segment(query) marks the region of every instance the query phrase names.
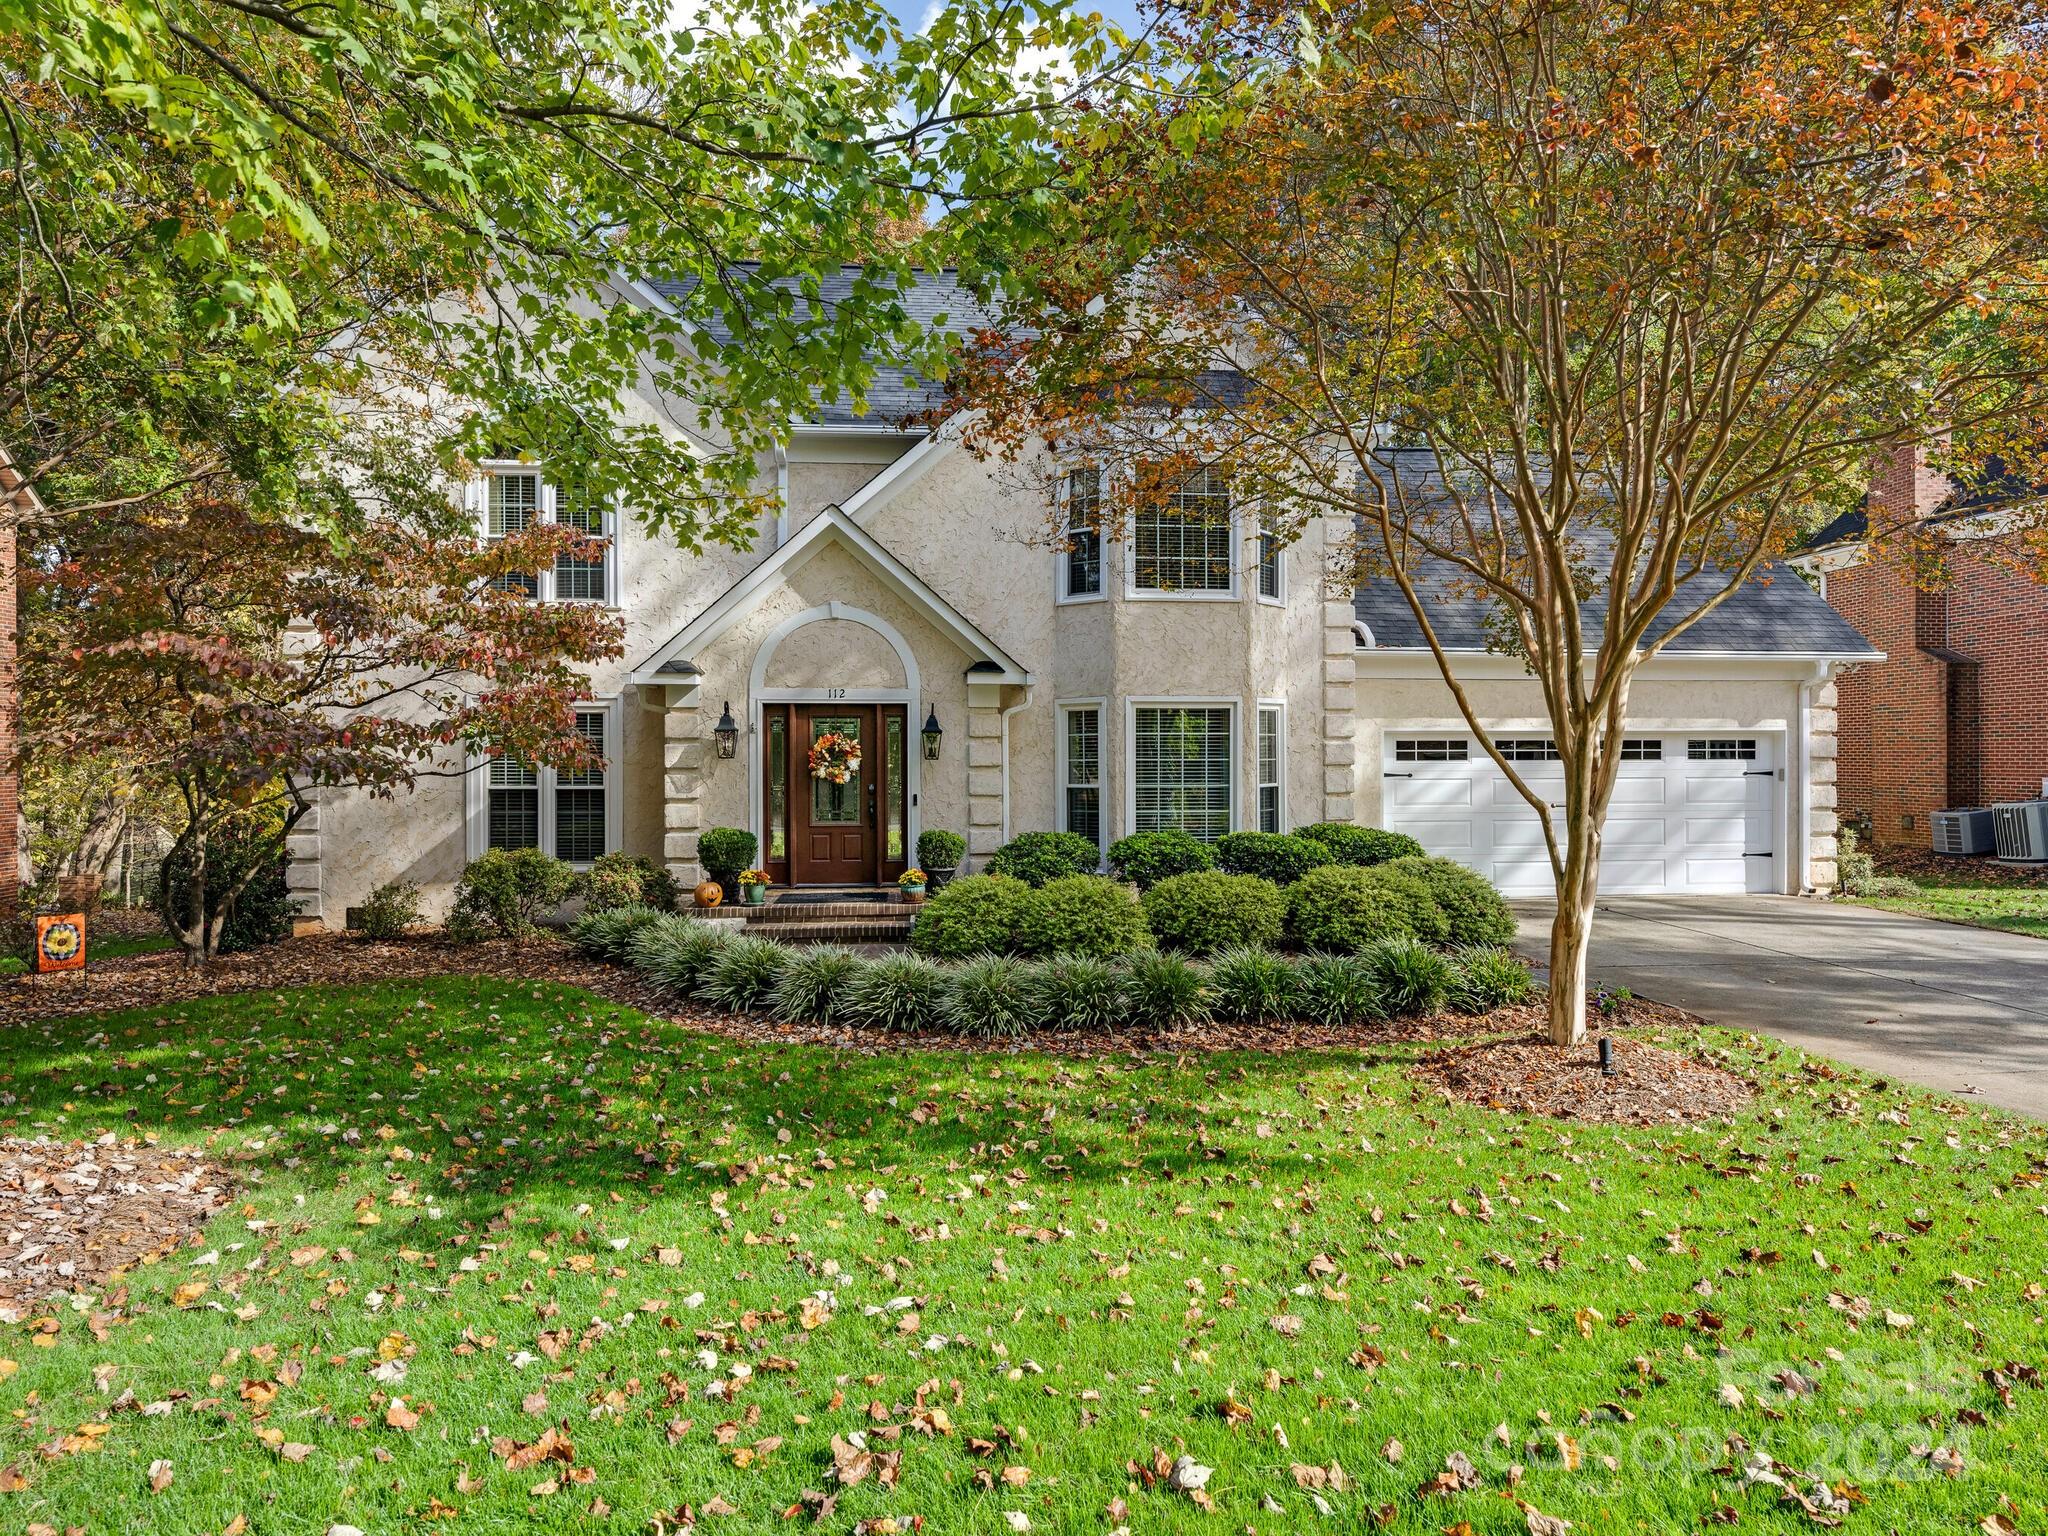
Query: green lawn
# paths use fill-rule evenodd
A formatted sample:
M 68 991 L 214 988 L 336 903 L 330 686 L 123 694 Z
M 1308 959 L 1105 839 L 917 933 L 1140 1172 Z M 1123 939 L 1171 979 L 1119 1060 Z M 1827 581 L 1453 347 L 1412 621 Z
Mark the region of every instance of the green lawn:
M 637 1532 L 686 1503 L 707 1533 L 811 1529 L 804 1493 L 835 1489 L 833 1438 L 882 1454 L 818 1528 L 918 1515 L 926 1532 L 1096 1532 L 1533 1530 L 1514 1497 L 1585 1532 L 1679 1532 L 1728 1505 L 1749 1529 L 1813 1531 L 1811 1519 L 1722 1473 L 1728 1436 L 1845 1487 L 1848 1531 L 1974 1533 L 2006 1496 L 2019 1531 L 2048 1528 L 2048 1395 L 2019 1380 L 2003 1406 L 1985 1368 L 2043 1360 L 2043 1132 L 2000 1114 L 1887 1090 L 1775 1046 L 1716 1045 L 1766 1086 L 1757 1111 L 1732 1129 L 1640 1130 L 1537 1123 L 1439 1102 L 1413 1087 L 1407 1047 L 1381 1053 L 1057 1061 L 1026 1055 L 844 1054 L 707 1039 L 564 987 L 464 980 L 244 997 L 17 1029 L 0 1080 L 8 1132 L 80 1138 L 107 1130 L 209 1144 L 244 1184 L 196 1249 L 0 1334 L 1 1457 L 27 1484 L 0 1496 L 0 1530 L 78 1524 L 90 1531 L 308 1533 L 518 1529 Z M 1126 1470 L 1157 1452 L 1206 1464 L 1216 1513 Z M 1453 1451 L 1471 1460 L 1476 1489 L 1420 1497 Z M 555 1427 L 573 1460 L 502 1455 Z M 1923 1449 L 1960 1452 L 1960 1476 L 1933 1471 Z
M 2022 873 L 1977 861 L 1961 861 L 1951 871 L 1917 858 L 1906 868 L 1880 867 L 1911 881 L 1919 890 L 1912 896 L 1863 899 L 1858 904 L 2048 938 L 2048 885 L 2033 883 Z

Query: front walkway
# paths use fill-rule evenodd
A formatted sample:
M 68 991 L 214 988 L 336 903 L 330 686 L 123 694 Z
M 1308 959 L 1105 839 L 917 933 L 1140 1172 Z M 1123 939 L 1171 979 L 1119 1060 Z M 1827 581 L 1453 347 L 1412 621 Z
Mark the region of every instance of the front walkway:
M 1950 1092 L 1976 1091 L 1986 1102 L 2048 1118 L 2048 941 L 1816 900 L 1776 896 L 1613 898 L 1600 902 L 1594 930 L 1591 978 L 1729 1025 L 1747 1028 L 1831 1055 L 1868 1070 Z M 1523 926 L 1518 948 L 1541 961 L 1547 945 L 1549 904 L 1517 903 Z

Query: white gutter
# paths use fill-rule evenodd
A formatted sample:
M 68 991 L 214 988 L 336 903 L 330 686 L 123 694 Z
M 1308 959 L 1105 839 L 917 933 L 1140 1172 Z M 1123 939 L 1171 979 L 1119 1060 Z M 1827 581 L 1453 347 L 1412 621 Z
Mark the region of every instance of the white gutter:
M 1011 837 L 1011 771 L 1010 726 L 1012 717 L 1031 703 L 1034 689 L 1033 684 L 1027 681 L 1022 696 L 1017 703 L 1002 710 L 1001 717 L 1002 775 L 1000 805 L 1000 825 L 1001 841 L 1007 843 Z

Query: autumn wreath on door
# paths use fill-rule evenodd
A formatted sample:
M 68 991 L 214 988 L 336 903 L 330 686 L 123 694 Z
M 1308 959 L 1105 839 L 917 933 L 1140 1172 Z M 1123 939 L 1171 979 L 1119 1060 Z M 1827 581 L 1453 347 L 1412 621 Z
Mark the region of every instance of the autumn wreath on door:
M 837 785 L 844 785 L 852 781 L 858 772 L 861 761 L 861 749 L 857 738 L 838 732 L 825 732 L 817 738 L 810 749 L 809 766 L 813 777 Z

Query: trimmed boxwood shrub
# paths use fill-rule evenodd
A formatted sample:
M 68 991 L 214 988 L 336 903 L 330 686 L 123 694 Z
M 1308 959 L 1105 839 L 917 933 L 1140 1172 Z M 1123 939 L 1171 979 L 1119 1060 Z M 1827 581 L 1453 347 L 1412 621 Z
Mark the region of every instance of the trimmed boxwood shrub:
M 1109 1030 L 1125 1018 L 1128 992 L 1124 970 L 1114 962 L 1083 954 L 1062 954 L 1036 963 L 1031 969 L 1035 988 L 1047 1029 L 1081 1031 Z
M 767 937 L 740 935 L 721 946 L 700 977 L 697 990 L 699 997 L 706 1002 L 735 1013 L 768 1006 L 793 952 L 789 947 Z
M 916 847 L 918 866 L 929 873 L 938 870 L 957 870 L 966 854 L 966 842 L 960 835 L 944 829 L 930 828 L 920 833 Z
M 917 912 L 912 933 L 912 945 L 919 953 L 942 958 L 961 958 L 985 952 L 1008 952 L 1016 946 L 1017 934 L 1031 889 L 1019 880 L 1001 874 L 986 874 L 957 879 L 929 898 Z
M 758 847 L 754 834 L 742 828 L 728 827 L 713 827 L 699 835 L 698 860 L 709 876 L 723 884 L 732 884 L 741 872 L 753 867 Z
M 1072 875 L 1049 881 L 1041 888 L 1028 892 L 1021 905 L 1014 947 L 1034 955 L 1077 954 L 1107 957 L 1123 956 L 1149 943 L 1150 937 L 1138 901 L 1127 887 L 1096 875 Z
M 1402 936 L 1439 940 L 1447 934 L 1447 921 L 1420 880 L 1381 868 L 1329 866 L 1308 873 L 1287 892 L 1287 932 L 1301 948 L 1337 953 L 1357 953 L 1383 938 Z
M 1064 876 L 1095 872 L 1100 860 L 1100 851 L 1094 841 L 1075 832 L 1026 832 L 1005 844 L 989 859 L 988 872 L 1013 877 L 1035 887 Z
M 1399 858 L 1423 856 L 1424 850 L 1419 842 L 1406 834 L 1348 823 L 1322 822 L 1297 829 L 1296 835 L 1316 841 L 1328 849 L 1338 863 L 1366 868 Z
M 1389 1012 L 1397 1015 L 1426 1013 L 1441 1007 L 1448 997 L 1457 973 L 1451 958 L 1414 937 L 1404 936 L 1386 939 L 1373 946 L 1366 956 Z
M 967 961 L 953 972 L 940 1008 L 940 1023 L 953 1033 L 989 1039 L 1017 1039 L 1037 1029 L 1044 1019 L 1045 1002 L 1032 966 L 1013 957 L 988 954 Z
M 1185 831 L 1173 829 L 1129 836 L 1112 843 L 1106 851 L 1111 869 L 1118 878 L 1132 882 L 1143 892 L 1162 880 L 1181 874 L 1214 869 L 1215 857 L 1208 845 Z
M 1288 902 L 1278 886 L 1254 875 L 1201 871 L 1164 878 L 1143 894 L 1145 921 L 1162 947 L 1206 955 L 1217 950 L 1250 944 L 1269 945 L 1280 941 Z
M 1446 941 L 1460 946 L 1499 946 L 1511 942 L 1517 930 L 1516 919 L 1503 898 L 1485 877 L 1451 859 L 1424 856 L 1398 859 L 1382 867 L 1387 872 L 1412 877 L 1423 885 L 1444 915 L 1447 927 Z
M 1255 1022 L 1289 1017 L 1296 1011 L 1298 987 L 1295 963 L 1288 957 L 1265 948 L 1245 946 L 1218 953 L 1209 971 L 1214 1013 L 1224 1019 Z
M 788 1022 L 833 1022 L 841 1007 L 846 988 L 864 962 L 850 949 L 838 944 L 822 943 L 794 949 L 777 982 L 771 1006 L 776 1017 Z
M 1134 1024 L 1155 1029 L 1175 1028 L 1204 1022 L 1209 1016 L 1208 983 L 1202 971 L 1180 955 L 1145 949 L 1130 957 L 1126 967 L 1127 1003 Z
M 663 911 L 674 911 L 678 894 L 675 881 L 666 870 L 646 857 L 621 853 L 610 853 L 599 857 L 579 879 L 577 889 L 584 899 L 586 912 L 598 912 L 628 906 L 644 906 Z
M 541 917 L 552 913 L 573 892 L 578 878 L 571 866 L 534 848 L 513 850 L 493 849 L 467 865 L 458 881 L 449 928 L 452 937 L 467 932 L 518 938 L 532 932 Z
M 1529 969 L 1521 960 L 1503 948 L 1481 946 L 1460 950 L 1453 955 L 1453 972 L 1446 1000 L 1455 1011 L 1480 1015 L 1498 1007 L 1528 1002 L 1535 994 L 1535 983 Z
M 1332 863 L 1333 857 L 1329 850 L 1315 840 L 1279 833 L 1239 832 L 1220 837 L 1215 846 L 1215 857 L 1218 868 L 1230 873 L 1255 875 L 1282 886 L 1292 884 L 1312 869 Z
M 1300 1017 L 1325 1025 L 1335 1026 L 1384 1016 L 1385 1010 L 1378 978 L 1370 961 L 1360 956 L 1337 954 L 1316 954 L 1300 960 L 1296 968 L 1296 1011 Z
M 864 962 L 847 981 L 841 1000 L 842 1016 L 849 1022 L 870 1028 L 900 1032 L 920 1032 L 935 1029 L 950 980 L 947 972 L 932 961 L 916 954 L 893 954 Z

